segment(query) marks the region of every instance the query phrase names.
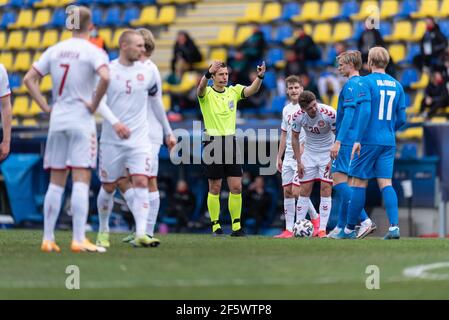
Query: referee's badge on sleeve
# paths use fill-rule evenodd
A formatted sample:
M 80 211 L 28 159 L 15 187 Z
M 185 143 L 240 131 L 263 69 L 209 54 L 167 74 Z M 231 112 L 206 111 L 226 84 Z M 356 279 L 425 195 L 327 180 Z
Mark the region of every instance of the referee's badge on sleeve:
M 231 100 L 229 102 L 229 108 L 232 112 L 234 109 L 234 102 L 235 101 Z

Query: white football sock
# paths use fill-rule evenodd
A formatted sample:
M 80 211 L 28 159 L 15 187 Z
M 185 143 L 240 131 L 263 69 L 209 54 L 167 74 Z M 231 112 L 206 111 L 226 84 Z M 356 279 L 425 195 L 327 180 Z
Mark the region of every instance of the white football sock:
M 309 208 L 310 198 L 308 197 L 304 197 L 300 196 L 298 199 L 297 203 L 296 212 L 296 220 L 297 222 L 301 220 L 305 219 L 307 213 Z
M 372 224 L 372 220 L 369 218 L 368 218 L 360 223 L 362 224 L 360 225 L 366 226 L 370 226 Z
M 50 184 L 46 193 L 44 201 L 44 234 L 43 239 L 45 240 L 54 241 L 54 231 L 55 227 L 59 214 L 61 206 L 63 191 L 64 193 L 64 188 L 54 184 L 50 183 Z
M 155 191 L 153 192 L 149 192 L 149 211 L 146 228 L 146 234 L 152 236 L 154 235 L 154 230 L 157 220 L 157 218 L 160 206 L 160 196 L 159 191 Z
M 123 192 L 123 197 L 130 211 L 133 207 L 134 194 L 134 190 L 133 188 L 129 188 L 124 194 Z
M 295 198 L 284 198 L 284 210 L 285 216 L 286 230 L 292 232 L 295 220 Z
M 71 206 L 73 229 L 73 240 L 79 243 L 83 242 L 85 238 L 85 225 L 87 221 L 89 205 L 89 188 L 88 184 L 81 182 L 74 182 L 72 189 L 71 202 Z
M 101 186 L 97 199 L 97 205 L 99 220 L 99 232 L 109 232 L 109 220 L 113 207 L 113 199 L 114 193 L 109 193 L 102 187 Z
M 321 197 L 320 202 L 320 231 L 324 230 L 325 231 L 326 229 L 330 214 L 332 203 L 332 198 L 330 197 Z
M 308 213 L 310 217 L 310 219 L 317 219 L 319 216 L 311 200 L 309 198 L 309 204 Z
M 132 210 L 136 225 L 136 239 L 145 235 L 146 223 L 149 212 L 148 189 L 146 188 L 134 188 L 134 198 Z

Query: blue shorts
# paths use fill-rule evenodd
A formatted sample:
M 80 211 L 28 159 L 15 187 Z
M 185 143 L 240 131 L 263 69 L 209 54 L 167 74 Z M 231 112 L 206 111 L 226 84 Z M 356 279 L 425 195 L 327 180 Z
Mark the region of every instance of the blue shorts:
M 349 176 L 365 180 L 373 178 L 377 178 L 392 179 L 393 174 L 393 170 L 396 148 L 393 146 L 363 145 L 362 144 L 360 156 L 355 155 L 349 166 Z
M 338 155 L 336 160 L 333 161 L 331 171 L 332 169 L 332 173 L 338 172 L 343 173 L 347 175 L 349 171 L 349 169 L 350 159 L 352 151 L 352 146 L 345 145 L 341 145 Z

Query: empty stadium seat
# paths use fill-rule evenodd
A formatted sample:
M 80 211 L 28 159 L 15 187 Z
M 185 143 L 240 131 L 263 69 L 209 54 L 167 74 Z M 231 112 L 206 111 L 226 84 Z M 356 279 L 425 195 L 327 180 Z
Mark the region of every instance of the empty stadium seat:
M 368 0 L 364 0 L 361 5 L 360 8 L 359 12 L 351 16 L 350 18 L 354 20 L 364 20 L 374 13 L 379 11 L 378 1 Z
M 428 73 L 424 72 L 422 72 L 420 79 L 416 82 L 412 83 L 410 86 L 410 88 L 415 90 L 418 89 L 425 89 L 428 85 L 430 80 L 429 75 Z
M 418 7 L 417 1 L 415 0 L 403 0 L 401 8 L 399 12 L 396 16 L 399 17 L 403 18 L 407 17 L 412 13 L 417 11 Z
M 36 101 L 32 100 L 31 105 L 29 109 L 28 114 L 30 116 L 35 116 L 39 114 L 43 113 L 42 109 L 39 107 Z
M 0 48 L 4 48 L 6 44 L 6 33 L 2 31 L 0 31 Z
M 359 11 L 359 5 L 357 1 L 351 0 L 353 1 L 346 1 L 342 3 L 341 12 L 341 14 L 336 18 L 343 19 L 348 19 L 353 15 L 357 14 Z
M 331 34 L 332 26 L 328 23 L 320 23 L 322 24 L 317 24 L 314 29 L 313 36 L 313 40 L 317 43 L 329 43 L 332 41 Z
M 249 23 L 254 22 L 256 23 L 260 21 L 262 13 L 262 3 L 257 2 L 255 3 L 248 3 L 243 17 L 238 18 L 237 21 L 239 23 Z
M 298 15 L 300 11 L 300 7 L 298 3 L 294 2 L 289 2 L 284 4 L 281 17 L 278 19 L 285 22 L 286 21 L 288 21 L 293 17 Z
M 148 25 L 154 22 L 157 18 L 157 8 L 154 6 L 148 6 L 150 7 L 145 7 L 141 12 L 140 16 L 137 20 L 133 20 L 131 23 L 132 26 L 137 26 Z
M 13 65 L 13 56 L 11 52 L 2 52 L 0 56 L 0 64 L 1 62 L 4 66 L 6 70 L 11 70 Z
M 385 41 L 387 41 L 410 40 L 412 37 L 412 25 L 411 21 L 407 20 L 403 20 L 405 21 L 400 21 L 396 23 L 395 28 L 392 34 L 384 38 Z
M 337 1 L 332 0 L 334 1 L 326 1 L 322 4 L 321 8 L 321 12 L 319 18 L 321 20 L 329 20 L 338 17 L 340 14 L 340 3 Z
M 107 47 L 109 48 L 111 46 L 112 30 L 108 28 L 98 29 L 99 37 L 100 35 L 103 39 L 106 46 Z
M 31 63 L 31 57 L 29 52 L 27 51 L 22 51 L 17 54 L 13 67 L 13 71 L 27 71 L 30 69 Z
M 58 31 L 56 30 L 48 30 L 44 33 L 41 44 L 41 48 L 47 48 L 57 43 L 58 39 Z
M 437 16 L 439 8 L 439 0 L 426 0 L 421 2 L 421 5 L 419 11 L 411 13 L 410 16 L 413 18 L 424 18 L 430 16 L 432 17 Z
M 254 31 L 254 27 L 250 26 L 241 26 L 237 32 L 237 34 L 235 38 L 235 45 L 237 45 L 237 46 L 241 44 L 252 35 Z
M 165 111 L 168 112 L 171 108 L 171 99 L 170 95 L 166 94 L 165 93 L 162 97 L 162 99 Z
M 127 29 L 120 28 L 115 30 L 113 39 L 112 40 L 109 47 L 112 49 L 114 49 L 118 48 L 118 43 L 120 35 Z
M 446 38 L 449 38 L 449 20 L 440 20 L 438 24 L 439 24 L 441 32 L 445 35 Z
M 399 4 L 398 0 L 383 0 L 380 12 L 380 19 L 386 19 L 392 17 L 393 17 L 399 13 Z
M 264 7 L 262 15 L 260 21 L 262 23 L 267 23 L 271 22 L 280 18 L 282 13 L 282 6 L 281 4 L 276 2 L 271 2 L 273 3 L 267 3 Z
M 235 33 L 235 26 L 233 25 L 225 25 L 220 28 L 217 38 L 209 41 L 208 44 L 212 46 L 217 45 L 225 45 L 227 46 L 233 44 L 234 37 Z
M 442 1 L 439 12 L 438 13 L 438 17 L 442 18 L 446 18 L 449 17 L 449 0 L 442 0 Z
M 32 28 L 38 28 L 48 24 L 50 22 L 51 14 L 49 9 L 41 9 L 36 12 L 32 26 L 34 27 Z
M 176 6 L 163 6 L 160 11 L 158 17 L 157 23 L 154 24 L 156 25 L 169 25 L 173 23 L 176 18 Z
M 394 44 L 389 47 L 389 51 L 390 55 L 394 62 L 398 62 L 403 60 L 405 57 L 406 53 L 406 49 L 404 45 L 400 44 Z
M 21 31 L 14 31 L 10 33 L 6 46 L 7 49 L 18 49 L 22 48 L 23 44 L 23 32 Z
M 320 3 L 316 1 L 308 1 L 303 4 L 300 14 L 292 18 L 292 21 L 297 22 L 311 21 L 319 19 L 320 15 Z
M 106 12 L 106 15 L 100 26 L 116 26 L 120 25 L 121 19 L 120 21 L 121 12 L 121 8 L 117 7 L 111 7 L 113 8 L 109 8 Z
M 285 63 L 284 56 L 284 50 L 281 48 L 273 48 L 269 50 L 266 57 L 266 61 L 267 67 L 270 67 L 279 66 L 283 63 Z
M 399 61 L 397 62 L 402 64 L 404 63 L 411 64 L 412 64 L 413 60 L 416 55 L 420 54 L 420 45 L 418 44 L 411 44 L 409 48 L 406 57 L 402 60 L 404 61 Z
M 334 29 L 332 39 L 333 42 L 337 42 L 346 40 L 349 37 L 347 36 L 352 34 L 352 24 L 348 22 L 338 22 L 334 27 Z
M 111 50 L 108 52 L 109 60 L 111 61 L 117 59 L 119 56 L 119 51 L 117 50 Z
M 7 25 L 9 26 L 7 27 L 11 29 L 26 28 L 30 28 L 33 20 L 33 14 L 32 10 L 24 9 L 25 10 L 21 10 L 19 14 L 15 23 Z
M 26 127 L 38 127 L 38 123 L 36 119 L 29 118 L 31 119 L 25 119 L 22 121 L 22 125 Z
M 287 98 L 284 96 L 275 96 L 272 100 L 271 107 L 270 111 L 272 112 L 281 113 L 287 101 Z
M 12 112 L 13 116 L 18 116 L 20 117 L 25 116 L 28 114 L 29 102 L 29 98 L 26 96 L 16 96 L 14 99 L 13 103 Z
M 271 25 L 264 25 L 260 26 L 260 31 L 263 33 L 265 41 L 268 42 L 272 42 L 273 39 L 272 34 L 272 29 L 273 29 Z
M 40 90 L 43 92 L 49 92 L 52 88 L 52 82 L 51 77 L 52 76 L 48 75 L 44 77 L 43 77 L 40 84 Z
M 277 89 L 277 80 L 276 73 L 270 70 L 268 70 L 267 72 L 266 70 L 265 76 L 263 82 L 266 87 L 271 90 L 273 90 Z
M 72 31 L 64 29 L 61 33 L 60 36 L 60 40 L 58 41 L 63 41 L 71 38 L 72 36 Z
M 102 9 L 98 8 L 94 8 L 92 11 L 92 21 L 94 25 L 96 25 L 101 26 L 103 22 L 103 13 Z
M 9 82 L 11 90 L 15 91 L 15 89 L 20 87 L 21 85 L 21 78 L 19 74 L 17 73 L 9 73 Z
M 36 30 L 29 30 L 25 38 L 24 44 L 24 48 L 31 49 L 36 49 L 40 47 L 41 45 L 40 38 L 41 32 Z
M 13 24 L 16 20 L 16 13 L 13 11 L 6 11 L 2 16 L 2 18 L 0 24 L 0 28 L 2 28 L 3 29 L 8 27 L 8 25 Z
M 293 30 L 291 26 L 289 25 L 285 25 L 278 27 L 276 35 L 274 40 L 278 43 L 280 44 L 284 42 L 284 40 L 285 40 L 292 37 L 293 35 Z
M 48 25 L 48 27 L 51 27 L 60 28 L 64 26 L 65 26 L 66 16 L 65 10 L 63 9 L 56 9 L 53 13 L 51 20 Z
M 131 21 L 133 21 L 139 18 L 139 9 L 136 7 L 130 7 L 126 9 L 125 10 L 122 21 L 121 22 L 122 25 L 130 25 Z
M 390 22 L 388 21 L 381 21 L 380 23 L 380 27 L 379 32 L 381 33 L 382 37 L 384 37 L 388 36 L 392 34 L 392 26 Z
M 418 73 L 416 69 L 412 68 L 404 70 L 404 71 L 402 75 L 400 83 L 401 82 L 403 86 L 404 87 L 408 87 L 413 83 L 418 81 Z
M 221 48 L 214 48 L 216 49 L 212 49 L 209 56 L 209 59 L 212 61 L 216 60 L 221 61 L 227 61 L 228 50 Z

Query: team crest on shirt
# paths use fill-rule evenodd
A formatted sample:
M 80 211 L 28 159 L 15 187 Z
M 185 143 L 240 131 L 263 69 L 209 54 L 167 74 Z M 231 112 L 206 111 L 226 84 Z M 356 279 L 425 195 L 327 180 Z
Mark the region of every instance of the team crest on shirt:
M 325 122 L 322 120 L 321 119 L 318 123 L 318 125 L 320 128 L 324 128 L 325 126 Z
M 100 174 L 102 178 L 107 179 L 108 174 L 107 173 L 104 169 L 102 169 Z
M 137 80 L 140 81 L 144 81 L 145 77 L 144 79 L 144 75 L 139 73 L 137 76 Z
M 232 100 L 230 101 L 229 102 L 229 108 L 232 112 L 233 111 L 235 106 L 234 105 L 234 101 Z

